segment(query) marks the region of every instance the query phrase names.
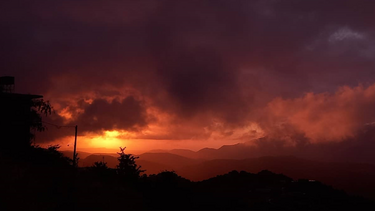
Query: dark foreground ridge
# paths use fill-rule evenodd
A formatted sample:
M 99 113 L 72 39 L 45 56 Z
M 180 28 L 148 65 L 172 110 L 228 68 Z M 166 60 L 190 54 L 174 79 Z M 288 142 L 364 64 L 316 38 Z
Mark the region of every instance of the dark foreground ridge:
M 118 159 L 121 164 L 116 168 L 108 168 L 105 162 L 96 162 L 92 167 L 74 168 L 70 159 L 65 157 L 54 147 L 47 149 L 32 147 L 27 152 L 20 155 L 13 155 L 1 154 L 1 165 L 3 169 L 1 176 L 1 193 L 0 210 L 113 210 L 117 209 L 132 210 L 374 210 L 375 206 L 374 201 L 357 196 L 352 196 L 317 181 L 303 179 L 295 181 L 285 175 L 277 174 L 264 170 L 255 174 L 251 173 L 234 171 L 199 182 L 193 182 L 181 177 L 172 171 L 166 171 L 151 175 L 140 175 L 140 169 L 133 161 L 133 157 L 120 152 Z

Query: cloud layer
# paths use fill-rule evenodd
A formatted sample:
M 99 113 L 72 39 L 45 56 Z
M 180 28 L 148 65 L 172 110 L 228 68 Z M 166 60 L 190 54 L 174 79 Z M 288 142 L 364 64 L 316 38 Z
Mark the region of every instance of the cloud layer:
M 319 94 L 309 93 L 305 94 L 303 97 L 291 99 L 283 99 L 279 98 L 275 99 L 269 103 L 261 120 L 263 120 L 262 128 L 268 131 L 268 134 L 277 135 L 283 134 L 283 130 L 288 133 L 292 130 L 296 133 L 300 133 L 307 137 L 312 142 L 339 141 L 355 136 L 359 130 L 362 130 L 365 126 L 373 124 L 375 119 L 375 111 L 372 109 L 375 104 L 375 84 L 368 87 L 359 86 L 352 88 L 346 86 L 339 88 L 334 94 L 324 93 Z
M 183 140 L 240 142 L 265 136 L 305 137 L 311 143 L 337 141 L 354 136 L 363 125 L 373 121 L 375 70 L 375 23 L 374 2 L 370 0 L 346 1 L 341 0 L 323 1 L 280 1 L 276 0 L 264 1 L 174 1 L 170 0 L 118 1 L 40 1 L 1 2 L 0 25 L 3 29 L 0 37 L 2 44 L 0 70 L 1 75 L 15 75 L 17 92 L 43 94 L 55 107 L 58 115 L 47 120 L 58 124 L 79 124 L 83 133 L 101 133 L 105 130 L 123 130 L 133 134 L 133 138 L 160 140 Z M 55 133 L 42 140 L 49 141 L 64 136 L 64 132 Z

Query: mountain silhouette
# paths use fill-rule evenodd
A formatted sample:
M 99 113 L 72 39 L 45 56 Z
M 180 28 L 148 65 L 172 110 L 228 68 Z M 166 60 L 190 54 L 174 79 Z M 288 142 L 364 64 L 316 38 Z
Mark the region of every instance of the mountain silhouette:
M 303 142 L 296 138 L 292 141 L 296 142 L 296 146 L 288 145 L 283 141 L 278 139 L 274 139 L 270 137 L 264 137 L 256 140 L 230 145 L 224 145 L 216 149 L 212 148 L 205 148 L 195 151 L 183 149 L 163 150 L 153 150 L 149 153 L 170 153 L 193 159 L 205 160 L 224 159 L 245 159 L 262 157 L 267 156 L 293 156 L 310 160 L 314 160 L 326 162 L 368 163 L 375 165 L 375 156 L 372 155 L 375 148 L 375 142 L 368 140 L 375 140 L 375 125 L 369 125 L 362 128 L 355 136 L 346 138 L 338 142 L 330 142 L 316 143 L 312 144 L 307 141 Z
M 166 170 L 173 171 L 185 178 L 195 181 L 200 181 L 235 170 L 239 171 L 256 172 L 267 169 L 273 172 L 285 174 L 295 179 L 299 179 L 303 178 L 321 181 L 334 187 L 353 193 L 375 198 L 375 194 L 373 190 L 375 189 L 375 165 L 368 164 L 354 163 L 324 162 L 298 158 L 294 156 L 272 156 L 244 159 L 216 159 L 212 160 L 194 159 L 168 153 L 145 153 L 140 155 L 137 163 L 142 166 L 142 169 L 146 170 L 145 174 L 156 174 Z M 103 161 L 103 155 L 91 155 L 86 158 L 81 160 L 79 163 L 85 166 L 91 166 L 94 162 Z M 112 156 L 104 155 L 104 160 L 108 166 L 114 168 L 117 164 L 117 158 Z
M 278 157 L 264 157 L 249 159 L 238 160 L 224 159 L 219 159 L 201 162 L 197 165 L 183 167 L 177 172 L 184 177 L 196 181 L 207 179 L 233 170 L 252 172 L 258 172 L 264 169 L 267 169 L 273 172 L 285 174 L 295 179 L 305 178 L 308 179 L 318 180 L 335 187 L 336 188 L 343 189 L 351 193 L 365 195 L 369 197 L 375 198 L 375 194 L 373 190 L 375 189 L 375 166 L 370 164 L 346 163 L 339 163 L 321 162 L 302 159 L 291 156 L 280 156 Z
M 118 163 L 117 157 L 110 155 L 92 154 L 83 159 L 80 159 L 78 165 L 81 167 L 87 167 L 91 166 L 96 162 L 103 162 L 103 161 L 108 164 L 106 165 L 111 168 L 115 168 Z
M 146 160 L 165 165 L 172 167 L 175 170 L 179 169 L 183 166 L 188 166 L 200 164 L 201 160 L 193 159 L 174 154 L 168 153 L 145 153 L 140 155 L 139 156 L 139 161 Z

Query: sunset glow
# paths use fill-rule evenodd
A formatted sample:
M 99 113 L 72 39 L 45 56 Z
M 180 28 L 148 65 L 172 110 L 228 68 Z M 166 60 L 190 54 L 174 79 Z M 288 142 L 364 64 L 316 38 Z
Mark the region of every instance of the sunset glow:
M 4 172 L 0 173 L 1 210 L 176 210 L 180 211 L 221 210 L 341 210 L 375 210 L 375 182 L 375 0 L 129 0 L 37 0 L 0 1 L 0 56 L 0 159 Z
M 126 133 L 119 131 L 105 131 L 103 136 L 97 136 L 89 140 L 89 146 L 86 147 L 101 148 L 119 149 L 118 148 L 119 146 L 123 146 L 126 145 L 126 141 L 119 139 L 118 136 L 119 136 Z
M 268 196 L 265 189 L 259 195 L 254 185 L 228 183 L 224 178 L 247 178 L 241 171 L 249 171 L 249 178 L 265 169 L 289 176 L 294 180 L 322 181 L 339 189 L 353 188 L 353 194 L 375 196 L 375 0 L 185 0 L 87 0 L 83 1 L 65 0 L 6 0 L 0 2 L 1 53 L 0 72 L 0 141 L 0 157 L 8 174 L 2 174 L 0 189 L 8 189 L 9 194 L 3 194 L 6 202 L 12 194 L 25 204 L 52 210 L 68 208 L 72 210 L 101 210 L 93 201 L 103 204 L 105 210 L 119 210 L 112 208 L 113 202 L 140 197 L 132 208 L 125 203 L 127 210 L 163 210 L 170 200 L 185 207 L 172 207 L 174 211 L 186 208 L 188 198 L 206 203 L 205 192 L 198 191 L 196 196 L 170 194 L 163 206 L 154 209 L 164 196 L 157 188 L 155 192 L 143 189 L 143 185 L 160 186 L 164 190 L 169 190 L 163 178 L 185 185 L 184 178 L 194 181 L 216 178 L 218 185 L 211 184 L 213 194 L 229 201 L 211 200 L 218 206 L 216 210 L 250 210 L 224 207 L 224 202 L 230 206 L 243 196 L 245 204 L 250 196 L 264 198 L 264 205 L 277 207 L 277 199 Z M 143 173 L 132 164 L 132 173 L 126 172 L 129 165 L 120 165 L 123 147 L 128 153 L 140 158 L 135 162 L 146 169 L 146 174 L 155 176 L 142 177 L 142 184 L 134 186 L 139 192 L 120 186 L 132 183 L 123 178 L 134 179 Z M 279 201 L 288 206 L 284 201 L 295 182 L 290 187 L 278 186 L 269 193 L 281 194 Z M 301 198 L 316 205 L 326 200 L 305 197 L 326 195 L 301 191 L 291 191 L 304 193 Z M 247 187 L 224 196 L 230 189 L 222 184 L 228 184 L 232 187 Z M 56 198 L 49 200 L 46 193 L 56 190 Z M 76 195 L 89 196 L 88 201 L 75 199 Z M 326 201 L 336 200 L 328 193 Z M 315 210 L 330 210 L 334 205 Z M 260 174 L 260 178 L 270 173 L 266 171 Z M 302 206 L 292 206 L 303 211 Z M 228 176 L 219 177 L 233 170 Z M 13 188 L 19 188 L 19 192 L 13 192 Z M 272 210 L 262 206 L 260 210 Z M 61 164 L 62 169 L 53 169 Z
M 374 68 L 375 54 L 374 13 L 368 0 L 349 1 L 344 4 L 337 0 L 322 5 L 309 1 L 304 3 L 296 1 L 283 4 L 279 1 L 227 1 L 218 4 L 213 1 L 183 2 L 153 0 L 142 3 L 96 1 L 89 7 L 75 3 L 46 3 L 47 10 L 26 6 L 13 13 L 11 9 L 2 12 L 12 28 L 2 35 L 8 44 L 4 46 L 4 66 L 1 70 L 3 75 L 13 75 L 17 80 L 16 92 L 21 93 L 33 93 L 42 95 L 54 108 L 54 113 L 43 117 L 43 121 L 51 123 L 46 131 L 36 134 L 35 143 L 44 146 L 55 144 L 61 145 L 61 149 L 71 150 L 74 139 L 74 126 L 78 124 L 78 140 L 77 149 L 82 151 L 117 150 L 119 146 L 132 150 L 146 151 L 156 149 L 188 149 L 197 151 L 204 148 L 220 148 L 227 145 L 242 145 L 259 147 L 259 155 L 298 153 L 301 147 L 315 155 L 325 157 L 319 154 L 319 148 L 334 145 L 345 147 L 338 152 L 350 151 L 350 146 L 365 142 L 359 148 L 367 151 L 370 139 L 361 133 L 371 130 L 369 123 L 375 122 L 375 85 Z M 30 21 L 24 22 L 22 13 Z

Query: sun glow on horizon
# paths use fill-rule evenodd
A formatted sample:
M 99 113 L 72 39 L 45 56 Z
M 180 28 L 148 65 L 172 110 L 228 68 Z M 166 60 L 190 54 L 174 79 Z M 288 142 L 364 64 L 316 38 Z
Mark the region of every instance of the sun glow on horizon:
M 127 135 L 127 132 L 126 131 L 122 131 L 115 130 L 111 131 L 104 131 L 103 135 L 97 136 L 88 139 L 90 139 L 87 143 L 91 146 L 89 147 L 100 148 L 108 148 L 117 149 L 122 146 L 124 146 L 128 144 L 127 141 L 122 138 L 123 136 Z

